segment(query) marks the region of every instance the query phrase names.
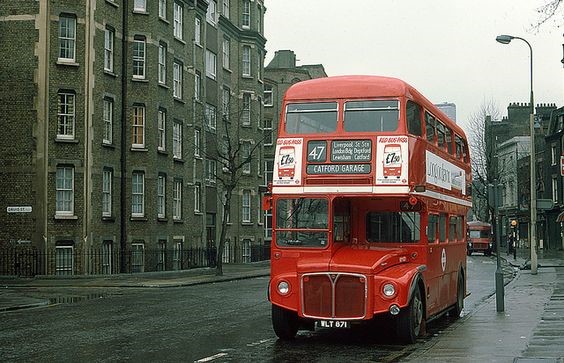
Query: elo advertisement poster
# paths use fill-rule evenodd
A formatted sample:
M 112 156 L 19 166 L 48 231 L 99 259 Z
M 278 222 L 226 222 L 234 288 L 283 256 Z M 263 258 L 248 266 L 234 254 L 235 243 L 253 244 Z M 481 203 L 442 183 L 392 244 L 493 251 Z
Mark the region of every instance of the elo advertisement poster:
M 284 138 L 277 140 L 274 168 L 273 169 L 273 186 L 295 186 L 301 184 L 302 176 L 302 168 L 303 138 Z
M 376 185 L 408 185 L 408 136 L 380 136 L 377 138 L 376 155 Z

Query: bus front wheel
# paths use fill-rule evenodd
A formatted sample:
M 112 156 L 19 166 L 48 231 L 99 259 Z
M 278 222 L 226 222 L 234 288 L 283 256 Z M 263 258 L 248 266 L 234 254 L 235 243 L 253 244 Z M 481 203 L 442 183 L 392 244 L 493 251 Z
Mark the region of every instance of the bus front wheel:
M 413 294 L 410 303 L 406 309 L 400 312 L 397 322 L 397 333 L 398 337 L 402 342 L 409 343 L 414 343 L 421 332 L 424 323 L 423 320 L 423 302 L 422 302 L 420 290 L 416 288 Z
M 297 314 L 293 312 L 272 304 L 272 323 L 275 334 L 282 340 L 289 340 L 294 339 L 297 333 L 299 324 L 298 318 Z

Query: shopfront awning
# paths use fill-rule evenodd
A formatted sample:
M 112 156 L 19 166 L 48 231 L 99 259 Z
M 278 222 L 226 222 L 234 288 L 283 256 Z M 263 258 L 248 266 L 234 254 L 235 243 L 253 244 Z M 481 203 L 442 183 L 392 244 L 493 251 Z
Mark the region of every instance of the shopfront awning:
M 562 212 L 557 216 L 556 221 L 557 222 L 564 222 L 564 212 Z

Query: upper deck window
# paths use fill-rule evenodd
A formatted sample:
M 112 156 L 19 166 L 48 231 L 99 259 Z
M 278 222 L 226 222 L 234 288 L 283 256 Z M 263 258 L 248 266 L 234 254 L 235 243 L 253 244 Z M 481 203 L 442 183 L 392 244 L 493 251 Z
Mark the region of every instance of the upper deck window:
M 336 130 L 337 120 L 337 102 L 326 102 L 324 103 L 304 103 L 288 104 L 286 110 L 285 129 L 288 134 L 301 134 L 324 133 L 334 132 Z
M 416 136 L 422 136 L 421 115 L 421 107 L 416 103 L 412 101 L 408 100 L 406 107 L 406 118 L 408 130 L 409 133 Z
M 369 132 L 394 131 L 398 128 L 399 112 L 399 102 L 396 100 L 381 100 L 377 101 L 350 101 L 345 103 L 344 127 L 345 131 L 352 132 Z

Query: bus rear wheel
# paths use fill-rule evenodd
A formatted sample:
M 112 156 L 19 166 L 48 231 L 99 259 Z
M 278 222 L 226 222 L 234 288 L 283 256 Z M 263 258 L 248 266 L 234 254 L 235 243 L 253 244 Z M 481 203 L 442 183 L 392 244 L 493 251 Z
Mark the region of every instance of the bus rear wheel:
M 464 280 L 462 274 L 463 273 L 459 273 L 457 285 L 457 293 L 456 302 L 452 309 L 449 313 L 449 316 L 455 318 L 455 319 L 459 318 L 462 312 L 464 305 Z
M 396 323 L 397 335 L 400 340 L 405 343 L 415 343 L 416 339 L 421 333 L 424 322 L 423 321 L 423 302 L 422 302 L 420 290 L 417 288 L 414 292 L 409 305 L 406 309 L 400 312 Z
M 294 339 L 297 333 L 299 324 L 298 318 L 297 314 L 293 312 L 272 304 L 272 323 L 275 334 L 282 340 L 289 340 Z

